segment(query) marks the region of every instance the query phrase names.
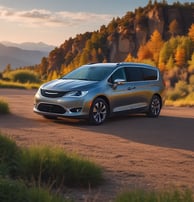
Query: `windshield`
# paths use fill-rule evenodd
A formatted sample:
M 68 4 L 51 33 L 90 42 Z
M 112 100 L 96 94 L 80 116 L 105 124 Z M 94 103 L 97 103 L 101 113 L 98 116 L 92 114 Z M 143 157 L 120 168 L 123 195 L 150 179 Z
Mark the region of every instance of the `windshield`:
M 93 65 L 89 66 L 83 66 L 71 72 L 63 77 L 61 78 L 64 79 L 82 80 L 96 81 L 100 81 L 103 80 L 108 77 L 113 70 L 115 68 L 112 66 L 107 66 L 109 67 L 103 66 L 97 66 Z

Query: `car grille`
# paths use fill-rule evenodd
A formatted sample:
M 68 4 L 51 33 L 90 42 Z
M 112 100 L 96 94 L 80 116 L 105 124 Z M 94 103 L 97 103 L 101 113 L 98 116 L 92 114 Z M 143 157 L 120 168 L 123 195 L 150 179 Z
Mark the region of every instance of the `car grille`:
M 66 111 L 64 108 L 58 105 L 50 104 L 48 104 L 42 103 L 38 105 L 38 109 L 39 111 L 53 113 L 64 114 Z
M 62 92 L 64 91 L 60 92 L 62 91 L 54 91 L 41 89 L 41 94 L 42 96 L 52 98 L 56 98 L 64 96 L 67 92 Z

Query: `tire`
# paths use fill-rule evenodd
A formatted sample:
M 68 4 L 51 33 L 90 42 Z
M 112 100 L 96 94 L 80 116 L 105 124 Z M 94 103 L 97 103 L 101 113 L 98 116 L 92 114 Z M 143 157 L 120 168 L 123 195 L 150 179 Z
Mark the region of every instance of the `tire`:
M 105 100 L 101 98 L 96 98 L 93 102 L 91 107 L 90 109 L 89 118 L 89 122 L 94 125 L 99 125 L 103 123 L 106 119 L 108 115 L 108 106 Z
M 162 106 L 160 97 L 156 95 L 154 95 L 151 100 L 149 107 L 149 109 L 147 113 L 148 117 L 154 117 L 152 118 L 157 117 L 158 117 L 160 113 L 161 109 Z

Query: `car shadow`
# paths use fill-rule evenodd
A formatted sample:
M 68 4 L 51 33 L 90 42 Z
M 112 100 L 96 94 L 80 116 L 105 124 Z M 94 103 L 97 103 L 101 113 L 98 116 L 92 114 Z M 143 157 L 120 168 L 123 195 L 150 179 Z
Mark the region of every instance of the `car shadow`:
M 160 117 L 156 118 L 149 118 L 142 114 L 123 116 L 119 116 L 110 118 L 103 124 L 98 126 L 88 125 L 88 122 L 84 120 L 71 119 L 67 119 L 63 118 L 55 120 L 47 120 L 39 116 L 35 116 L 30 118 L 19 116 L 15 114 L 10 114 L 8 115 L 0 116 L 0 130 L 4 128 L 10 128 L 15 129 L 22 128 L 36 128 L 42 125 L 46 127 L 50 124 L 58 125 L 66 127 L 67 125 L 80 130 L 90 132 L 115 136 L 131 141 L 144 144 L 157 146 L 171 148 L 182 149 L 187 150 L 194 151 L 194 118 L 174 117 L 161 115 Z
M 145 144 L 158 146 L 163 147 L 183 149 L 194 151 L 194 134 L 193 136 L 194 128 L 194 119 L 190 118 L 173 117 L 165 116 L 161 116 L 157 118 L 148 118 L 144 116 L 130 116 L 121 119 L 117 118 L 112 120 L 100 127 L 96 128 L 89 127 L 88 129 L 96 132 L 109 134 L 113 135 L 132 141 Z
M 79 120 L 73 121 L 70 119 L 62 119 L 54 121 L 59 124 L 67 124 L 80 129 L 80 130 L 84 130 L 93 132 L 101 134 L 111 135 L 115 136 L 139 143 L 156 146 L 187 150 L 194 151 L 194 119 L 192 118 L 175 117 L 165 116 L 161 116 L 157 118 L 149 118 L 144 115 L 131 115 L 119 117 L 114 117 L 106 121 L 104 124 L 97 126 L 88 125 L 87 121 Z

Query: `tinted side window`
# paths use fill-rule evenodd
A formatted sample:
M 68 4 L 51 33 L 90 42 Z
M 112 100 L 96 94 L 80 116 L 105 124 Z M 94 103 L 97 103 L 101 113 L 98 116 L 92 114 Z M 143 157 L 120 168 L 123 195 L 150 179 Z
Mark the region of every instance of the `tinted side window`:
M 157 80 L 157 71 L 149 69 L 144 68 L 146 69 L 142 69 L 143 71 L 143 76 L 144 80 Z
M 109 82 L 113 82 L 112 83 L 117 79 L 122 79 L 126 81 L 126 77 L 125 73 L 124 68 L 119 68 L 121 69 L 116 70 L 113 74 L 109 80 Z
M 126 68 L 127 81 L 129 82 L 136 81 L 142 81 L 143 79 L 143 71 L 142 73 L 141 68 L 136 68 L 138 67 L 134 68 L 136 67 L 130 67 Z

